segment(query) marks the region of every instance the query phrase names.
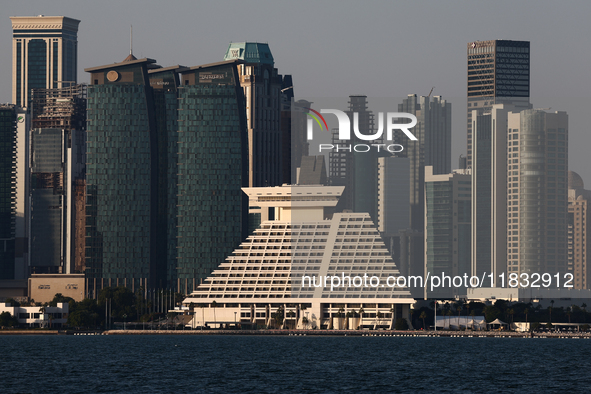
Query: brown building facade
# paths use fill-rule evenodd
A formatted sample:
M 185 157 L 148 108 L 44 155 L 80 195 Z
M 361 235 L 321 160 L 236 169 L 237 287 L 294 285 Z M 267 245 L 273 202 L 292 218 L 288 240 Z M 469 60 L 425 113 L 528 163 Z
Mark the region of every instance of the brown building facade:
M 582 178 L 575 172 L 569 170 L 568 179 L 568 257 L 567 264 L 568 272 L 572 273 L 574 277 L 574 287 L 577 289 L 589 289 L 589 279 L 591 279 L 591 273 L 589 265 L 588 249 L 591 244 L 591 214 L 589 210 L 591 197 L 591 190 L 585 190 Z

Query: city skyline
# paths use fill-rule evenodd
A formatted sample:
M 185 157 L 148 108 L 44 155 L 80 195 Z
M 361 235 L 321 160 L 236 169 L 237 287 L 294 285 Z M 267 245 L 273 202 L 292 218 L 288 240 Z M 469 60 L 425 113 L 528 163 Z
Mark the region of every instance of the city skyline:
M 228 57 L 237 58 L 245 58 L 241 61 L 246 61 L 246 57 L 252 58 L 253 53 L 257 53 L 257 57 L 255 63 L 268 64 L 273 67 L 274 63 L 274 60 L 271 54 L 269 45 L 265 43 L 255 43 L 256 50 L 248 49 L 248 45 L 254 45 L 250 43 L 234 43 L 230 44 L 230 48 L 226 53 L 225 61 Z M 374 217 L 377 214 L 374 212 L 376 208 L 372 202 L 373 198 L 368 198 L 363 194 L 357 195 L 357 192 L 361 190 L 365 193 L 372 189 L 371 185 L 374 183 L 372 179 L 373 175 L 369 175 L 374 173 L 369 170 L 369 166 L 367 169 L 361 164 L 370 165 L 370 161 L 366 160 L 361 160 L 358 167 L 360 167 L 355 169 L 356 174 L 359 168 L 363 167 L 361 172 L 365 175 L 359 179 L 364 181 L 364 187 L 358 188 L 360 187 L 355 187 L 355 202 L 353 208 L 355 211 L 362 212 L 367 212 L 376 220 Z M 527 61 L 525 65 L 525 71 L 523 83 L 521 83 L 521 77 L 518 78 L 519 80 L 517 85 L 522 86 L 523 90 L 529 92 L 530 90 L 529 75 L 530 75 L 529 71 L 530 45 L 530 41 L 518 41 L 502 40 L 503 45 L 502 50 L 498 50 L 494 52 L 502 58 L 504 54 L 508 54 L 509 57 L 519 57 L 514 54 L 522 55 L 525 56 Z M 270 94 L 268 90 L 267 81 L 271 76 L 275 76 L 277 69 L 275 68 L 271 68 L 270 70 L 265 70 L 264 77 L 262 73 L 261 76 L 264 80 L 265 84 L 260 86 L 256 87 L 256 91 L 264 92 L 262 96 L 270 96 L 270 99 L 265 97 L 260 97 L 263 101 L 264 104 L 267 100 L 272 101 L 274 106 L 275 106 L 279 103 L 272 98 L 278 94 Z M 468 50 L 469 60 L 471 55 L 475 55 L 475 58 L 481 55 L 482 50 L 487 50 L 492 47 L 490 43 L 499 43 L 502 41 L 474 41 L 473 44 L 468 43 Z M 23 52 L 22 50 L 20 51 L 17 50 L 17 59 L 19 54 L 22 61 L 21 63 L 17 62 L 16 64 L 22 64 L 26 65 L 24 66 L 29 72 L 29 76 L 32 80 L 39 79 L 36 74 L 31 77 L 31 62 L 36 67 L 39 63 L 33 55 L 28 56 L 26 50 Z M 103 84 L 103 81 L 106 77 L 109 81 L 114 82 L 119 81 L 119 77 L 109 77 L 109 79 L 107 75 L 103 76 L 105 77 L 95 76 L 93 72 L 91 79 L 92 85 L 99 85 Z M 42 18 L 43 14 L 38 17 L 13 17 L 10 19 L 14 22 L 15 19 L 32 20 L 40 19 L 39 20 L 46 18 L 49 21 L 56 19 L 65 18 L 63 17 L 58 17 L 50 16 Z M 258 68 L 244 73 L 242 74 L 245 75 L 244 81 L 249 81 L 252 79 L 251 75 L 259 76 Z M 495 73 L 495 77 L 493 80 L 487 79 L 488 83 L 487 86 L 494 86 L 499 87 L 499 81 Z M 502 185 L 493 186 L 497 193 L 505 194 L 504 189 L 507 189 Z M 130 49 L 130 53 L 128 57 L 124 62 L 129 62 L 130 64 L 137 60 L 131 52 L 131 46 Z M 468 96 L 470 96 L 470 85 L 471 67 L 469 62 L 468 65 L 468 74 L 469 78 L 468 83 Z M 353 95 L 349 98 L 363 98 L 363 103 L 367 103 L 367 95 Z M 51 67 L 55 66 L 56 61 L 50 59 L 50 63 L 44 66 L 46 70 Z M 18 37 L 25 33 L 20 32 L 15 30 L 15 37 L 17 37 L 14 45 L 18 46 Z M 499 71 L 499 61 L 497 58 L 493 64 L 497 67 L 492 69 L 497 71 L 494 72 L 496 73 Z M 429 91 L 429 96 L 424 96 L 420 95 L 422 101 L 424 99 L 429 99 L 433 91 L 434 87 Z M 249 86 L 242 85 L 245 90 L 246 99 L 248 99 Z M 111 68 L 117 66 L 114 64 L 109 64 L 100 67 L 105 68 Z M 52 76 L 48 74 L 45 79 L 50 78 L 48 79 L 55 82 L 55 75 Z M 415 112 L 408 108 L 404 108 L 399 106 L 399 111 L 405 110 L 408 112 Z M 563 163 L 562 167 L 564 167 L 565 161 L 568 160 L 568 156 L 562 155 L 562 159 Z M 273 80 L 272 82 L 276 85 L 274 89 L 276 90 L 280 87 L 278 85 L 279 81 Z M 279 116 L 270 116 L 267 120 L 278 120 Z M 184 80 L 182 86 L 190 84 L 192 80 Z M 248 103 L 246 106 L 247 112 L 249 108 L 252 110 L 254 105 Z M 272 144 L 275 149 L 275 155 L 280 148 L 276 144 Z M 419 197 L 418 202 L 419 206 L 422 207 L 423 199 Z M 121 77 L 121 82 L 132 82 L 125 79 L 128 77 Z M 445 137 L 443 143 L 438 144 L 442 146 L 447 145 L 447 140 Z M 47 46 L 47 51 L 50 51 L 52 48 L 55 49 L 56 45 L 52 45 L 51 47 Z M 264 121 L 266 119 L 264 110 L 259 117 L 262 117 Z M 514 83 L 510 84 L 505 84 L 501 83 L 502 86 L 509 85 L 513 87 L 517 86 Z M 468 109 L 474 106 L 474 103 L 468 102 Z M 166 67 L 160 71 L 164 71 L 174 67 L 180 67 L 178 66 L 171 67 Z M 446 161 L 451 161 L 451 156 L 446 153 L 447 159 Z M 434 93 L 434 99 L 437 99 L 441 97 L 438 92 L 437 96 Z M 314 105 L 321 109 L 322 105 L 318 102 Z M 566 108 L 559 108 L 557 109 L 567 110 L 571 111 L 567 104 Z M 500 173 L 504 173 L 507 169 L 499 168 Z M 360 158 L 369 159 L 369 157 L 364 157 L 368 155 L 360 155 L 359 154 Z M 40 28 L 47 27 L 47 28 L 51 27 L 50 25 L 46 26 L 41 23 Z M 492 103 L 487 102 L 479 103 L 485 106 Z M 536 102 L 534 105 L 534 109 L 538 110 L 539 107 Z M 429 150 L 427 146 L 425 153 L 428 157 Z M 257 158 L 260 156 L 265 156 L 260 153 L 258 154 L 254 154 Z M 485 236 L 487 242 L 491 241 L 489 236 Z M 505 249 L 501 242 L 498 246 L 502 249 Z M 417 96 L 418 95 L 414 94 L 413 95 L 409 95 L 409 97 L 415 97 L 415 101 Z M 30 103 L 32 107 L 38 107 L 37 104 Z M 508 43 L 515 43 L 520 45 L 511 45 L 507 46 Z M 26 47 L 30 50 L 33 44 L 30 44 Z M 90 69 L 86 69 L 85 71 L 94 71 L 94 67 Z M 577 170 L 577 167 L 571 165 L 571 169 Z M 448 168 L 442 173 L 447 173 L 451 170 Z M 294 87 L 285 85 L 287 90 Z M 25 29 L 29 26 L 22 25 L 21 28 Z M 272 166 L 274 171 L 279 166 Z M 475 188 L 479 190 L 483 190 L 480 186 Z M 151 63 L 155 62 L 150 59 L 146 59 Z M 522 76 L 522 72 L 514 75 Z M 544 108 L 541 110 L 549 110 L 552 108 Z M 261 162 L 267 163 L 268 159 L 266 159 Z M 151 243 L 153 242 L 152 235 L 150 235 Z M 507 59 L 501 59 L 500 63 L 505 64 L 502 61 Z M 363 104 L 363 109 L 366 109 L 366 104 Z M 242 50 L 245 53 L 241 56 L 240 54 Z M 523 71 L 523 67 L 516 71 Z M 33 145 L 34 147 L 37 141 L 33 141 Z M 151 226 L 153 226 L 152 219 L 150 219 Z M 423 190 L 420 186 L 419 189 L 421 193 Z M 411 204 L 413 203 L 412 194 L 411 196 Z M 246 118 L 248 119 L 252 117 L 247 115 Z M 490 72 L 490 66 L 486 69 Z M 262 183 L 260 179 L 259 181 L 254 183 Z M 497 263 L 493 262 L 493 265 L 497 266 Z M 495 273 L 498 269 L 492 269 Z M 55 74 L 53 67 L 52 69 L 52 73 Z M 256 99 L 257 103 L 262 100 Z M 528 97 L 524 97 L 524 99 L 531 99 Z M 251 90 L 254 90 L 254 87 L 250 87 Z M 500 215 L 499 218 L 503 218 L 503 215 Z M 281 88 L 285 84 L 281 83 Z M 475 114 L 472 114 L 472 118 L 474 118 Z M 368 122 L 372 125 L 372 120 Z M 420 180 L 418 184 L 423 184 Z M 482 209 L 477 208 L 478 212 Z M 289 79 L 291 85 L 291 76 Z M 268 106 L 268 104 L 265 104 L 262 106 Z M 501 144 L 504 141 L 499 140 Z M 468 150 L 468 155 L 470 154 L 470 150 Z M 145 278 L 145 276 L 141 276 L 140 278 Z M 253 182 L 252 178 L 249 183 Z M 56 40 L 52 38 L 52 42 Z M 484 97 L 486 101 L 486 95 L 482 97 Z M 449 120 L 449 116 L 445 118 Z M 446 128 L 446 136 L 447 132 L 448 128 Z M 422 219 L 422 215 L 418 216 Z M 419 226 L 421 230 L 423 226 Z M 480 260 L 476 258 L 472 260 Z M 119 64 L 123 64 L 118 62 L 117 67 Z M 370 110 L 373 109 L 370 105 Z M 566 110 L 561 112 L 566 113 Z M 375 166 L 371 165 L 372 169 Z M 562 182 L 563 186 L 566 183 Z M 480 47 L 485 46 L 484 49 Z M 270 81 L 269 86 L 272 85 Z M 509 193 L 516 191 L 509 191 Z M 412 228 L 417 227 L 413 225 Z M 512 252 L 516 253 L 514 249 Z M 66 16 L 65 19 L 69 19 Z M 213 64 L 219 64 L 218 62 Z M 213 66 L 210 63 L 209 66 Z M 153 68 L 152 66 L 147 68 Z M 22 78 L 21 80 L 21 86 L 22 84 Z M 297 95 L 296 98 L 300 98 Z M 532 99 L 533 102 L 536 99 Z M 154 171 L 153 167 L 151 171 Z M 439 171 L 435 172 L 439 174 Z M 478 222 L 476 226 L 478 228 Z M 184 226 L 178 226 L 182 228 Z M 516 246 L 514 243 L 512 246 Z M 185 279 L 191 279 L 190 277 Z M 277 182 L 271 182 L 274 183 L 279 183 Z M 515 187 L 514 183 L 512 186 Z M 74 20 L 77 22 L 79 20 Z M 246 45 L 245 49 L 243 47 Z M 35 55 L 40 58 L 40 56 Z M 181 71 L 183 74 L 185 72 Z M 260 92 L 256 94 L 261 94 Z M 367 112 L 370 114 L 372 112 Z M 476 127 L 475 125 L 471 127 Z M 273 127 L 272 129 L 276 131 Z M 469 161 L 470 156 L 468 156 Z M 561 168 L 564 170 L 566 168 Z M 472 193 L 475 195 L 477 193 Z M 470 100 L 470 97 L 467 99 Z M 358 109 L 361 110 L 361 107 Z M 467 118 L 470 119 L 470 116 Z M 470 129 L 467 131 L 470 132 Z M 467 141 L 470 142 L 470 139 Z M 515 156 L 515 153 L 512 155 Z M 449 164 L 446 166 L 449 167 Z M 152 245 L 149 247 L 152 248 Z M 494 44 L 495 46 L 498 44 Z M 59 48 L 59 44 L 57 47 Z M 498 51 L 500 55 L 497 53 Z M 418 116 L 418 112 L 416 115 Z M 523 125 L 520 127 L 524 127 Z M 512 239 L 512 241 L 516 239 Z M 38 52 L 41 53 L 42 51 Z M 18 82 L 17 87 L 18 89 Z M 494 126 L 494 119 L 493 124 Z M 233 53 L 236 52 L 236 54 Z M 522 65 L 522 63 L 519 64 Z M 457 132 L 456 135 L 457 138 Z M 478 171 L 475 172 L 478 173 Z M 351 192 L 351 190 L 348 191 Z M 512 209 L 515 210 L 515 208 Z M 515 216 L 515 214 L 512 215 Z
M 287 2 L 264 0 L 202 2 L 32 0 L 4 5 L 0 24 L 0 198 L 0 337 L 9 374 L 4 385 L 9 392 L 275 392 L 280 391 L 413 392 L 489 391 L 578 392 L 591 385 L 584 368 L 586 357 L 584 342 L 565 339 L 591 339 L 591 174 L 590 79 L 588 76 L 591 2 L 423 0 L 408 2 L 333 0 Z M 478 363 L 466 361 L 485 350 Z M 450 379 L 460 369 L 464 380 Z
M 52 5 L 40 2 L 26 5 L 10 4 L 6 7 L 6 16 L 0 24 L 1 34 L 6 38 L 12 34 L 9 16 L 48 15 L 64 15 L 81 20 L 78 36 L 79 48 L 78 73 L 80 82 L 87 82 L 81 69 L 108 61 L 117 62 L 129 49 L 129 25 L 134 25 L 134 52 L 137 56 L 172 60 L 181 64 L 199 64 L 222 60 L 229 42 L 250 41 L 267 42 L 276 60 L 276 66 L 282 73 L 294 75 L 296 98 L 366 94 L 371 107 L 371 97 L 404 97 L 411 93 L 426 95 L 434 85 L 433 95 L 441 95 L 454 104 L 452 147 L 452 164 L 460 154 L 466 154 L 465 116 L 462 110 L 466 89 L 465 47 L 467 43 L 477 40 L 506 39 L 531 41 L 531 101 L 534 106 L 568 111 L 571 116 L 571 149 L 569 168 L 579 172 L 585 182 L 591 184 L 591 174 L 585 171 L 587 164 L 585 146 L 591 143 L 591 136 L 586 131 L 584 117 L 591 101 L 572 103 L 580 108 L 571 108 L 564 105 L 565 98 L 587 97 L 591 84 L 584 77 L 590 51 L 572 49 L 573 45 L 588 46 L 578 38 L 588 35 L 590 28 L 583 19 L 590 4 L 575 1 L 567 8 L 550 2 L 529 7 L 527 3 L 513 4 L 501 1 L 493 10 L 484 3 L 473 3 L 468 9 L 455 2 L 389 5 L 377 1 L 362 5 L 348 4 L 347 21 L 353 15 L 360 20 L 372 20 L 371 25 L 385 28 L 365 29 L 360 33 L 328 15 L 344 15 L 339 4 L 331 2 L 285 6 L 264 2 L 237 14 L 223 12 L 228 5 L 224 3 L 208 6 L 208 17 L 195 24 L 191 11 L 153 17 L 130 6 L 104 19 L 96 18 L 99 6 L 90 4 L 83 7 L 68 1 L 55 1 Z M 0 79 L 0 102 L 10 102 L 11 80 L 5 72 Z M 267 12 L 267 18 L 259 23 L 248 15 L 263 7 Z M 11 45 L 9 39 L 0 41 L 0 48 L 6 53 Z M 9 70 L 11 58 L 0 58 L 0 65 Z M 420 25 L 421 29 L 406 39 L 406 31 Z M 561 23 L 561 29 L 549 31 L 544 26 Z M 174 23 L 175 34 L 165 32 L 164 27 Z M 208 38 L 196 40 L 172 39 L 186 36 Z M 486 15 L 486 18 L 469 18 L 473 15 Z M 429 6 L 430 13 L 424 13 L 424 4 Z M 306 12 L 313 5 L 314 13 Z

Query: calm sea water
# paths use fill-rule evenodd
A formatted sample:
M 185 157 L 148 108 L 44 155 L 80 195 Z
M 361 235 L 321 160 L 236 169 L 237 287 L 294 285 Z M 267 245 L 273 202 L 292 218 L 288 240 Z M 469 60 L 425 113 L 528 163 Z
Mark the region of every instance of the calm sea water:
M 256 393 L 323 393 L 327 392 L 398 393 L 433 392 L 456 393 L 503 392 L 556 392 L 585 393 L 591 391 L 591 375 L 588 368 L 591 358 L 591 340 L 575 339 L 379 337 L 276 337 L 239 336 L 0 336 L 0 393 L 233 393 L 237 392 Z

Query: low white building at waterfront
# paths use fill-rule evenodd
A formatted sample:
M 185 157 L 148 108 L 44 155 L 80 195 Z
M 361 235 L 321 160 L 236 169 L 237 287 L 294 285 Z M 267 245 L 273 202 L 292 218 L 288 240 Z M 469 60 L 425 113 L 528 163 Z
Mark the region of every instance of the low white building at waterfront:
M 244 188 L 244 192 L 249 196 L 250 206 L 262 208 L 261 226 L 238 247 L 183 303 L 194 308 L 192 327 L 215 327 L 240 324 L 255 327 L 339 329 L 365 329 L 392 328 L 398 318 L 408 319 L 410 306 L 415 302 L 406 286 L 391 285 L 400 274 L 369 215 L 365 213 L 336 213 L 330 218 L 325 218 L 324 207 L 335 207 L 345 187 L 284 185 L 280 187 Z
M 28 328 L 39 327 L 47 327 L 56 328 L 63 327 L 67 322 L 69 310 L 69 303 L 56 303 L 57 307 L 41 306 L 13 306 L 9 303 L 0 303 L 0 313 L 9 312 L 12 316 L 17 318 L 19 326 Z

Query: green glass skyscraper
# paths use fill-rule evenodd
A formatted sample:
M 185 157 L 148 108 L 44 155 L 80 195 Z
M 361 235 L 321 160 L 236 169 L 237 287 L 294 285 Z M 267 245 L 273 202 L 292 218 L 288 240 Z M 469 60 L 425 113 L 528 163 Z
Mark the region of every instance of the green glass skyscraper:
M 13 106 L 1 106 L 0 109 L 0 279 L 14 279 L 15 259 L 15 208 L 16 160 L 16 123 L 17 119 L 15 110 Z
M 247 234 L 248 224 L 242 215 L 248 208 L 248 201 L 241 188 L 248 185 L 246 113 L 236 65 L 238 61 L 228 61 L 208 65 L 193 67 L 182 74 L 182 85 L 179 89 L 178 102 L 178 150 L 177 154 L 178 182 L 177 218 L 178 222 L 177 268 L 176 273 L 183 290 L 189 286 L 188 281 L 203 279 L 231 254 Z
M 236 64 L 240 61 L 231 61 L 190 68 L 178 66 L 161 68 L 151 59 L 136 59 L 131 55 L 124 62 L 90 69 L 92 86 L 88 88 L 87 243 L 87 272 L 97 287 L 112 285 L 167 287 L 189 292 L 229 255 L 245 236 L 247 222 L 241 217 L 246 211 L 246 202 L 240 188 L 247 185 L 246 125 L 243 94 L 238 82 Z
M 467 166 L 472 167 L 477 141 L 473 136 L 472 110 L 478 110 L 478 115 L 491 109 L 493 104 L 511 104 L 524 109 L 529 108 L 530 84 L 530 41 L 490 40 L 487 41 L 476 41 L 467 44 L 467 96 L 468 100 L 467 109 Z
M 152 286 L 156 286 L 156 279 L 166 278 L 161 259 L 163 249 L 166 245 L 158 239 L 158 152 L 153 93 L 148 80 L 148 69 L 156 60 L 147 59 L 131 60 L 111 65 L 86 69 L 91 75 L 91 84 L 88 88 L 87 169 L 87 213 L 86 268 L 88 277 L 107 280 L 103 285 L 140 285 L 147 279 Z

